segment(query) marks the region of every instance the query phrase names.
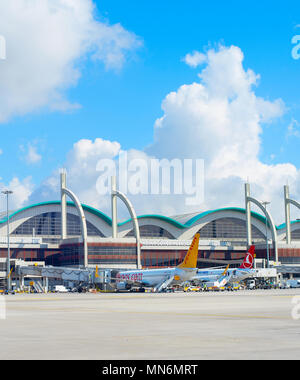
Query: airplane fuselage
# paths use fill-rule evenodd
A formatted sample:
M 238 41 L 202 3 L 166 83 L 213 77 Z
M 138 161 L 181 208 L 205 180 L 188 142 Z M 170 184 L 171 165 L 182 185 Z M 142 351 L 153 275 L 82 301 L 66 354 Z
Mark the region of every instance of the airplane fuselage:
M 194 276 L 193 280 L 197 280 L 203 282 L 209 282 L 216 281 L 223 274 L 224 270 L 225 269 L 213 269 L 209 270 L 198 270 L 197 274 Z M 252 269 L 247 269 L 235 268 L 237 269 L 231 268 L 233 269 L 228 269 L 229 283 L 242 281 L 243 280 L 251 276 L 253 272 Z
M 198 250 L 200 234 L 196 233 L 193 239 L 189 249 L 186 254 L 184 259 L 177 267 L 157 269 L 119 271 L 116 276 L 116 287 L 118 291 L 123 289 L 128 290 L 134 286 L 145 287 L 153 287 L 155 292 L 159 292 L 171 285 L 171 284 L 182 283 L 186 281 L 190 281 L 197 273 L 197 264 Z
M 155 269 L 143 270 L 125 271 L 117 273 L 117 282 L 122 283 L 134 284 L 136 283 L 142 286 L 147 286 L 152 287 L 157 285 L 165 280 L 169 278 L 174 277 L 172 283 L 181 283 L 185 281 L 189 281 L 196 275 L 197 269 L 181 269 L 176 267 L 174 268 Z

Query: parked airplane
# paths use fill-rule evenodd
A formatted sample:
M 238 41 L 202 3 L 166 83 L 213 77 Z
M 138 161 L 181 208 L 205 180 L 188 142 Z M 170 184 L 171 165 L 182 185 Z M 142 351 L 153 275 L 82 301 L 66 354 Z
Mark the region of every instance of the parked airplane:
M 251 276 L 254 270 L 252 270 L 255 256 L 255 247 L 253 244 L 249 249 L 243 262 L 239 268 L 229 268 L 224 275 L 224 269 L 213 269 L 215 268 L 207 269 L 198 269 L 197 274 L 193 277 L 192 281 L 198 281 L 206 283 L 219 282 L 221 281 L 221 277 L 227 278 L 227 283 L 239 282 Z
M 125 271 L 119 272 L 116 277 L 116 286 L 117 290 L 129 290 L 133 287 L 138 286 L 141 288 L 148 287 L 154 287 L 154 291 L 158 292 L 166 288 L 171 284 L 179 284 L 186 281 L 190 281 L 197 273 L 197 263 L 199 239 L 200 234 L 196 234 L 186 255 L 184 260 L 181 264 L 174 268 L 156 269 Z
M 213 281 L 209 281 L 204 284 L 209 288 L 219 289 L 225 286 L 229 282 L 232 275 L 228 271 L 229 267 L 229 263 L 226 268 L 222 274 L 217 279 Z

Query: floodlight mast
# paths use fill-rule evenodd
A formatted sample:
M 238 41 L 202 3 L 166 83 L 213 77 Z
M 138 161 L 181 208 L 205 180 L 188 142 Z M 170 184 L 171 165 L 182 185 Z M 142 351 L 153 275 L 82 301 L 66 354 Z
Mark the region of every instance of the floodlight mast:
M 7 290 L 8 292 L 11 290 L 11 286 L 10 267 L 10 237 L 9 218 L 9 195 L 13 194 L 13 191 L 9 190 L 5 190 L 1 192 L 3 193 L 2 194 L 6 195 L 6 205 L 7 225 Z

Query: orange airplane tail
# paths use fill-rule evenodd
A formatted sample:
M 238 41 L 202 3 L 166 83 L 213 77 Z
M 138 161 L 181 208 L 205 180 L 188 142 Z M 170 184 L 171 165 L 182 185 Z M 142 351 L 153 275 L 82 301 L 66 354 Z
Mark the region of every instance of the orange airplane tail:
M 198 250 L 200 234 L 198 232 L 194 237 L 190 247 L 182 263 L 178 265 L 178 268 L 184 269 L 187 268 L 196 268 L 197 266 Z

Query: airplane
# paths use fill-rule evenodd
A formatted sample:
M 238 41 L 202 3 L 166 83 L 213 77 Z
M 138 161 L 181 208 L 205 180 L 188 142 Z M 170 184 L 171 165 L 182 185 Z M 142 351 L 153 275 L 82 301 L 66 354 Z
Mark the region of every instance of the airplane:
M 211 287 L 215 289 L 220 289 L 220 288 L 225 286 L 229 281 L 231 277 L 231 275 L 228 271 L 229 265 L 229 263 L 226 268 L 222 274 L 214 281 L 212 281 L 206 282 L 206 285 L 208 288 Z
M 141 291 L 142 291 L 144 287 L 153 287 L 155 292 L 159 292 L 167 288 L 171 284 L 180 284 L 183 282 L 191 280 L 197 274 L 197 264 L 198 250 L 200 234 L 197 233 L 194 237 L 189 249 L 182 263 L 177 266 L 178 267 L 159 269 L 151 269 L 141 270 L 125 271 L 117 272 L 115 286 L 117 291 L 124 290 L 130 290 L 132 287 L 139 286 Z
M 232 283 L 239 282 L 249 277 L 253 274 L 253 266 L 255 255 L 255 247 L 253 244 L 249 249 L 247 253 L 243 262 L 239 268 L 232 268 L 226 267 L 227 271 L 223 269 L 217 269 L 213 268 L 207 269 L 198 269 L 197 273 L 192 279 L 192 281 L 199 281 L 207 284 L 215 282 L 220 284 L 222 279 L 225 283 Z

